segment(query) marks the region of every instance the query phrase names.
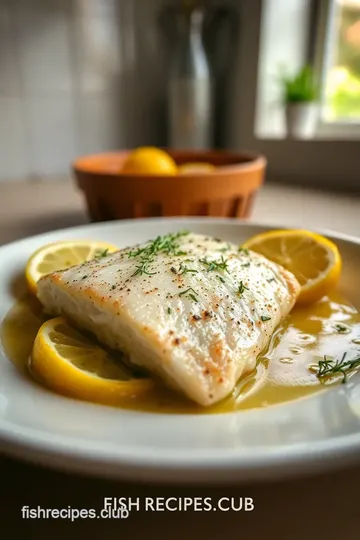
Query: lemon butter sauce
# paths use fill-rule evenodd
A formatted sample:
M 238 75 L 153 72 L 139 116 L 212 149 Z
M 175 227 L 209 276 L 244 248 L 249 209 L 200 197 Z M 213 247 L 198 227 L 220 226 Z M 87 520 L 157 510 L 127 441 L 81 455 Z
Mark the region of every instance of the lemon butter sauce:
M 256 369 L 242 378 L 231 395 L 220 403 L 209 408 L 202 408 L 173 392 L 160 386 L 154 392 L 135 400 L 119 400 L 119 407 L 163 413 L 218 413 L 269 406 L 304 397 L 325 389 L 324 385 L 320 383 L 315 370 L 310 368 L 315 365 L 326 355 L 336 358 L 340 357 L 346 352 L 351 356 L 360 355 L 360 315 L 354 306 L 334 292 L 316 303 L 306 307 L 296 306 L 274 334 L 267 350 L 259 357 Z M 18 368 L 27 372 L 33 344 L 38 330 L 45 319 L 40 305 L 35 298 L 28 296 L 17 302 L 4 319 L 1 329 L 1 342 L 6 355 Z

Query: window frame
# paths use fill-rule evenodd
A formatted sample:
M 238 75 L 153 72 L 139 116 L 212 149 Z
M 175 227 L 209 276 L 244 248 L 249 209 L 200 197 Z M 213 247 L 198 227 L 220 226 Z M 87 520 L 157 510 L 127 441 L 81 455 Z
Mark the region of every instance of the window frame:
M 263 53 L 262 48 L 263 35 L 267 17 L 265 8 L 270 0 L 253 0 L 249 1 L 235 0 L 241 21 L 241 27 L 236 52 L 236 62 L 237 68 L 233 73 L 229 93 L 229 107 L 225 118 L 226 126 L 226 136 L 223 143 L 224 147 L 238 151 L 250 150 L 263 154 L 267 159 L 266 180 L 288 185 L 299 185 L 305 188 L 333 190 L 342 192 L 347 191 L 360 195 L 359 148 L 359 141 L 352 138 L 322 138 L 303 140 L 284 138 L 265 137 L 257 133 L 256 125 L 260 100 L 259 85 L 263 82 L 259 78 L 260 58 Z M 307 39 L 308 48 L 310 42 L 312 54 L 315 48 L 314 39 Z M 280 0 L 271 7 L 276 12 L 284 0 Z M 306 12 L 310 6 L 310 2 L 300 1 Z M 308 27 L 314 37 L 315 31 L 312 22 Z M 297 12 L 293 21 L 289 21 L 294 25 L 299 21 Z M 304 52 L 309 58 L 309 50 Z
M 315 16 L 316 20 L 314 27 L 315 34 L 309 36 L 310 41 L 315 39 L 314 57 L 312 61 L 319 80 L 321 90 L 320 99 L 320 107 L 322 111 L 325 102 L 326 82 L 326 77 L 332 62 L 332 49 L 329 35 L 334 32 L 336 8 L 336 0 L 319 0 Z M 320 114 L 315 135 L 315 139 L 324 139 L 353 140 L 360 139 L 360 118 L 356 120 L 351 120 L 341 119 L 333 121 L 326 121 Z

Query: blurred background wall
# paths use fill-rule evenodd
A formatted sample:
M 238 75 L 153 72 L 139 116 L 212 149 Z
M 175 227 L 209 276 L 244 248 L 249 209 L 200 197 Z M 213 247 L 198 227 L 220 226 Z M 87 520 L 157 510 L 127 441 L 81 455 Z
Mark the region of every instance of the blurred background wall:
M 0 0 L 0 180 L 46 177 L 50 178 L 68 174 L 70 161 L 79 154 L 152 143 L 164 144 L 163 100 L 165 90 L 162 48 L 156 18 L 162 1 L 155 0 Z
M 0 0 L 0 180 L 49 179 L 69 176 L 71 160 L 82 154 L 145 145 L 167 145 L 166 121 L 167 67 L 169 47 L 159 22 L 161 13 L 167 5 L 184 5 L 196 0 Z M 206 44 L 211 56 L 211 63 L 219 75 L 214 110 L 215 127 L 214 146 L 259 151 L 268 157 L 268 178 L 286 182 L 360 189 L 358 162 L 360 131 L 360 79 L 342 82 L 351 114 L 346 118 L 321 118 L 316 134 L 309 140 L 291 140 L 284 131 L 284 111 L 278 77 L 280 63 L 292 72 L 308 61 L 316 67 L 321 87 L 321 112 L 327 108 L 326 97 L 327 81 L 344 68 L 342 60 L 328 53 L 339 43 L 351 48 L 355 61 L 360 58 L 360 0 L 202 0 L 208 9 L 215 5 L 231 9 L 226 25 L 220 15 L 209 32 Z M 352 14 L 350 23 L 343 15 Z

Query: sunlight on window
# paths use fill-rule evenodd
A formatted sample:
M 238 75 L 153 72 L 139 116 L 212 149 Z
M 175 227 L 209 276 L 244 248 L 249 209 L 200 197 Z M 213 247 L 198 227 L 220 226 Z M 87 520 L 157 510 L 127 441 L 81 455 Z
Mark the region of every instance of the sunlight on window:
M 325 82 L 325 100 L 323 113 L 326 121 L 337 121 L 360 122 L 360 0 L 333 0 L 333 16 L 328 37 L 328 55 Z

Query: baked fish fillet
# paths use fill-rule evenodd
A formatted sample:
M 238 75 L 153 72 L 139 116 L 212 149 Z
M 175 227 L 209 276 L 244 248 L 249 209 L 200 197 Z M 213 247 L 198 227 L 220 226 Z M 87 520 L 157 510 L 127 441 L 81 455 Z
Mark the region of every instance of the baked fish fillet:
M 300 287 L 295 277 L 282 267 L 255 253 L 217 239 L 190 233 L 178 233 L 164 236 L 135 247 L 123 249 L 111 255 L 43 277 L 38 284 L 38 296 L 48 313 L 55 315 L 64 314 L 81 328 L 92 331 L 100 341 L 112 348 L 125 352 L 130 362 L 158 375 L 169 385 L 177 389 L 202 406 L 214 404 L 231 393 L 242 374 L 255 368 L 257 355 L 268 345 L 276 326 L 291 310 L 300 291 Z

